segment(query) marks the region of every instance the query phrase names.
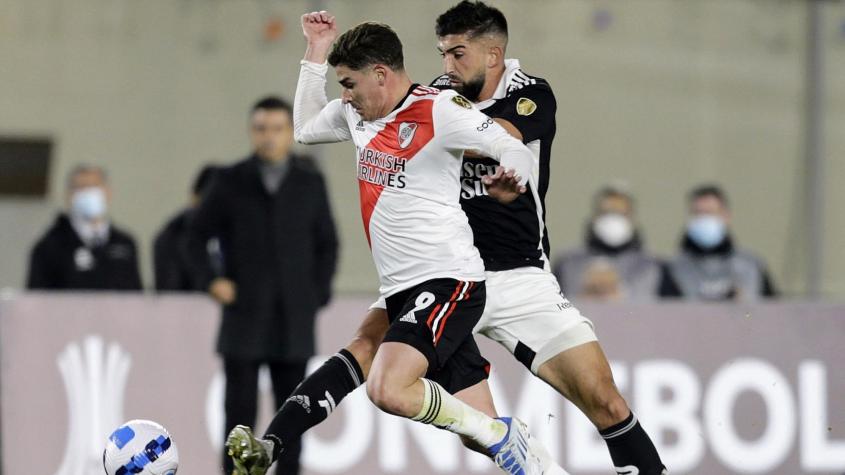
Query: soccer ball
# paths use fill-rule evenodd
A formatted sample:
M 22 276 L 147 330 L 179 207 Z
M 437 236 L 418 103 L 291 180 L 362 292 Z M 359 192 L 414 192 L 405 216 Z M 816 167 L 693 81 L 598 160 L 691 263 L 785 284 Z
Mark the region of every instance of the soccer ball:
M 178 450 L 166 429 L 157 423 L 146 420 L 132 420 L 120 426 L 110 435 L 103 453 L 103 464 L 107 475 L 175 475 L 178 467 Z

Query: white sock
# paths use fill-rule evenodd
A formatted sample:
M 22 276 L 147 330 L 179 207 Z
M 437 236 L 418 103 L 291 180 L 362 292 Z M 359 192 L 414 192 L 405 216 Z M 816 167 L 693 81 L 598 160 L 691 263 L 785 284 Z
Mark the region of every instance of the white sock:
M 425 389 L 423 404 L 420 413 L 415 416 L 413 420 L 434 426 L 469 438 L 485 447 L 489 447 L 501 441 L 507 434 L 507 425 L 503 422 L 492 418 L 464 403 L 450 394 L 438 384 L 428 379 L 421 378 Z

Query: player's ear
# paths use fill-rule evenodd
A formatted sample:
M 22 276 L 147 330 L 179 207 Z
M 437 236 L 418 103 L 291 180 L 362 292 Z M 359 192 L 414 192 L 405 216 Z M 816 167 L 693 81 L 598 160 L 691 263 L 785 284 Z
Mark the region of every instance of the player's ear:
M 487 67 L 494 67 L 498 65 L 503 59 L 504 51 L 499 45 L 489 46 L 487 57 Z
M 387 74 L 386 67 L 382 65 L 377 65 L 372 68 L 376 76 L 379 86 L 384 86 L 386 77 Z

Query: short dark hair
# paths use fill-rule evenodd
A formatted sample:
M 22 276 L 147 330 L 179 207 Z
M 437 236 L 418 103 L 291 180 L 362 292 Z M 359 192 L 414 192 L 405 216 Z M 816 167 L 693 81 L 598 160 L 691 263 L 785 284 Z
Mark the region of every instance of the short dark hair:
M 436 21 L 435 31 L 437 36 L 441 37 L 452 34 L 466 34 L 471 38 L 486 34 L 497 34 L 508 38 L 508 31 L 507 20 L 501 11 L 480 1 L 472 1 L 464 0 L 451 8 L 439 16 Z
M 691 204 L 697 199 L 708 196 L 712 196 L 718 199 L 722 203 L 725 208 L 729 208 L 729 202 L 726 194 L 720 185 L 713 184 L 704 184 L 694 187 L 688 194 L 688 203 Z
M 342 34 L 334 44 L 328 58 L 328 63 L 333 67 L 340 65 L 346 66 L 353 70 L 358 71 L 375 64 L 383 64 L 395 71 L 404 71 L 404 61 L 402 44 L 396 32 L 388 25 L 375 22 L 364 22 Z
M 250 113 L 251 114 L 260 109 L 265 110 L 283 110 L 292 115 L 292 105 L 286 100 L 278 96 L 270 95 L 272 96 L 266 96 L 258 100 L 251 108 Z

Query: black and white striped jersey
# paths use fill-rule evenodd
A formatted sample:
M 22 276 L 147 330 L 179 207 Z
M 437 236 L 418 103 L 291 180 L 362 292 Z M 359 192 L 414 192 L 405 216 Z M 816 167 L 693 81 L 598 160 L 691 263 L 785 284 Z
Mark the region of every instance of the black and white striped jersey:
M 487 271 L 499 271 L 528 266 L 548 268 L 549 242 L 546 234 L 544 201 L 549 184 L 550 158 L 551 147 L 556 131 L 555 117 L 556 101 L 553 93 L 546 80 L 524 74 L 517 59 L 508 59 L 506 63 L 506 70 L 493 97 L 475 105 L 491 118 L 501 118 L 513 124 L 522 134 L 525 145 L 533 152 L 535 159 L 534 171 L 537 178 L 537 189 L 530 186 L 527 192 L 508 205 L 504 205 L 488 196 L 480 180 L 483 175 L 494 172 L 497 162 L 491 158 L 464 158 L 461 173 L 461 204 L 467 216 L 474 235 L 474 244 L 479 250 Z M 432 86 L 444 89 L 449 87 L 448 77 L 444 75 L 432 82 Z

